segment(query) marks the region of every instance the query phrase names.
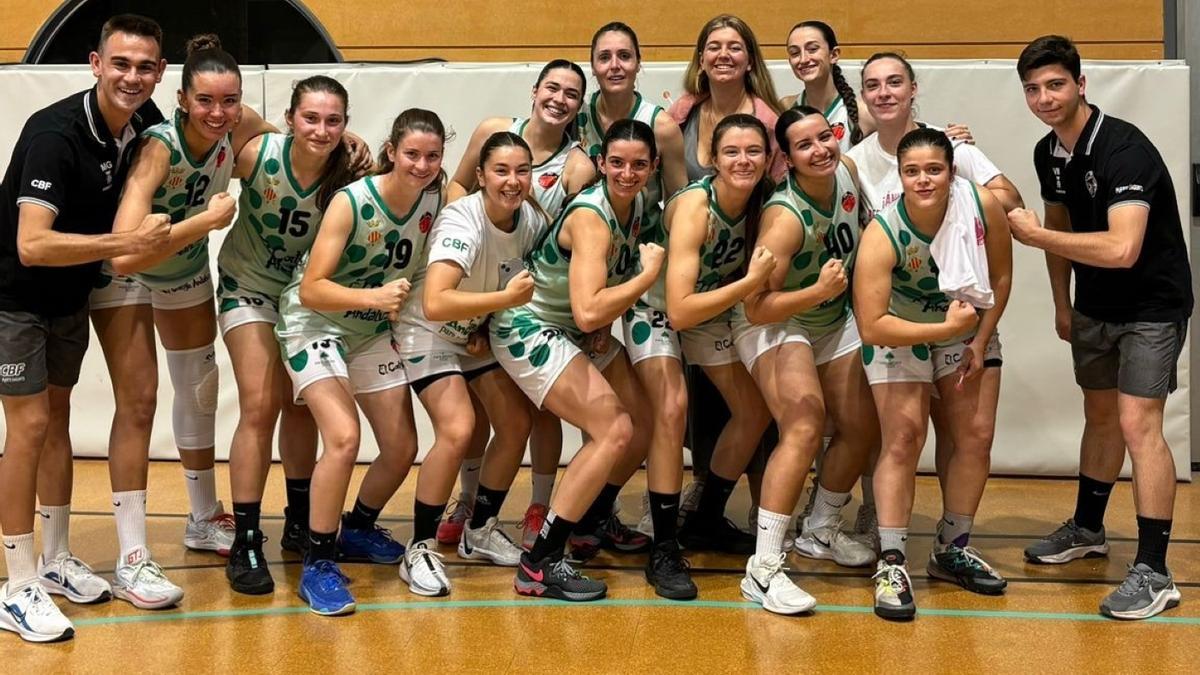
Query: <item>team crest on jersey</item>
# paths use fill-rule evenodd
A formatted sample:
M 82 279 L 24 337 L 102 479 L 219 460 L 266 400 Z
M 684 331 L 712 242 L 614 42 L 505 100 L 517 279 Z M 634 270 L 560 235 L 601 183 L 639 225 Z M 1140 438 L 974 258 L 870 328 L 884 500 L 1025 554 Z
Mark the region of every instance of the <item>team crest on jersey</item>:
M 832 130 L 834 135 L 836 139 L 840 141 L 844 138 L 846 131 L 845 123 L 839 122 L 832 126 Z
M 382 239 L 382 235 L 380 231 L 376 230 L 371 230 L 367 237 L 367 241 L 369 245 L 375 245 Z
M 226 150 L 223 146 L 219 151 L 217 156 L 216 163 L 216 167 L 220 168 L 224 162 L 226 158 Z
M 421 217 L 419 221 L 419 229 L 422 234 L 427 234 L 431 227 L 433 220 L 432 214 L 427 211 Z
M 1095 198 L 1098 186 L 1093 170 L 1088 170 L 1084 177 L 1085 185 L 1091 197 Z
M 559 178 L 559 173 L 544 173 L 538 179 L 539 185 L 544 189 L 550 189 L 556 184 Z
M 852 192 L 846 192 L 841 199 L 841 205 L 843 210 L 848 213 L 852 212 L 855 208 L 857 204 L 857 200 L 855 196 Z
M 635 240 L 639 237 L 641 225 L 641 216 L 634 218 L 631 228 L 631 237 Z
M 180 166 L 170 168 L 169 176 L 165 183 L 165 185 L 171 188 L 177 188 L 182 186 L 184 182 L 184 175 L 185 168 Z
M 918 255 L 920 249 L 918 245 L 912 244 L 906 248 L 906 255 L 908 259 L 906 266 L 913 272 L 917 271 L 922 266 L 922 260 Z

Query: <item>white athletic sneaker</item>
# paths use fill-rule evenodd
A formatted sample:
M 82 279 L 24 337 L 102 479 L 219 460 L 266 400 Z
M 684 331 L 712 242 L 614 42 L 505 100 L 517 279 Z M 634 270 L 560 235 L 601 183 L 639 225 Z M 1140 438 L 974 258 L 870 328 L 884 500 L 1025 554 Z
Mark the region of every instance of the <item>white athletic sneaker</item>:
M 436 551 L 436 542 L 432 538 L 418 542 L 409 541 L 404 558 L 399 567 L 399 577 L 409 584 L 410 591 L 419 595 L 433 597 L 444 596 L 450 594 L 450 584 L 441 561 L 442 554 Z
M 811 611 L 816 606 L 816 600 L 796 585 L 786 574 L 786 569 L 783 565 L 786 554 L 780 554 L 760 559 L 757 555 L 749 557 L 746 567 L 746 574 L 740 585 L 743 596 L 747 599 L 758 603 L 765 609 L 774 613 L 789 615 Z
M 21 587 L 13 588 L 7 583 L 0 587 L 0 628 L 17 633 L 22 639 L 32 642 L 51 642 L 69 639 L 74 636 L 74 628 L 70 620 L 65 617 L 37 580 L 32 580 Z
M 183 590 L 168 580 L 165 576 L 160 566 L 151 559 L 149 551 L 144 547 L 138 547 L 125 556 L 114 572 L 114 582 L 112 588 L 114 596 L 129 602 L 139 609 L 159 609 L 176 605 L 183 597 Z
M 228 557 L 236 534 L 235 522 L 232 514 L 226 513 L 221 502 L 218 502 L 212 515 L 205 519 L 197 520 L 189 513 L 183 542 L 188 549 L 214 551 L 219 555 Z
M 648 536 L 653 537 L 653 521 L 650 506 L 648 492 L 643 492 L 642 499 L 642 515 L 637 525 L 634 529 L 639 532 Z
M 462 538 L 458 546 L 458 555 L 464 559 L 487 560 L 498 566 L 514 567 L 518 565 L 522 551 L 502 529 L 496 517 L 491 517 L 480 528 L 472 529 L 468 526 L 464 528 Z
M 871 548 L 845 534 L 842 530 L 842 520 L 838 519 L 822 527 L 808 529 L 808 523 L 804 521 L 801 534 L 796 537 L 794 544 L 797 554 L 809 558 L 823 560 L 831 560 L 844 567 L 862 567 L 870 565 L 876 561 L 876 555 Z
M 88 565 L 68 552 L 64 552 L 47 562 L 39 555 L 39 578 L 44 589 L 49 593 L 65 596 L 69 601 L 79 604 L 89 604 L 107 601 L 111 598 L 111 588 L 108 582 L 95 574 Z
M 682 489 L 679 513 L 679 522 L 681 525 L 687 515 L 697 510 L 699 505 L 704 483 L 697 481 L 691 481 Z

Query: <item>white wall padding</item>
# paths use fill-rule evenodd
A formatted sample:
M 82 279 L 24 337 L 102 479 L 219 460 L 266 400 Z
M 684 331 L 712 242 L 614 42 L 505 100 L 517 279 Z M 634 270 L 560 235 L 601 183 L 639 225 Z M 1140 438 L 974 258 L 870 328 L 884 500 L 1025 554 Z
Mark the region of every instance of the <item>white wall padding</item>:
M 1082 426 L 1082 397 L 1072 378 L 1069 347 L 1053 333 L 1053 314 L 1043 254 L 1015 243 L 1013 293 L 1001 326 L 1005 363 L 992 468 L 998 474 L 1074 475 Z M 451 174 L 476 124 L 486 116 L 528 114 L 531 88 L 542 64 L 434 64 L 415 66 L 384 65 L 292 66 L 244 69 L 245 101 L 281 127 L 293 82 L 312 74 L 329 74 L 340 80 L 350 92 L 350 128 L 378 149 L 398 111 L 412 106 L 434 109 L 457 135 L 447 148 L 445 167 Z M 1041 209 L 1032 161 L 1032 146 L 1048 130 L 1026 109 L 1013 61 L 916 61 L 919 119 L 938 126 L 953 122 L 969 124 L 978 145 L 1018 187 L 1030 208 Z M 1188 129 L 1188 68 L 1180 62 L 1086 62 L 1087 97 L 1107 112 L 1139 125 L 1161 151 L 1175 183 L 1182 215 L 1190 213 Z M 0 160 L 5 166 L 23 120 L 33 111 L 93 82 L 87 67 L 14 67 L 0 68 L 0 100 L 6 100 L 6 124 L 0 126 Z M 104 456 L 112 409 L 109 383 L 99 349 L 90 351 L 74 401 L 73 437 L 78 455 Z M 1186 348 L 1179 366 L 1180 389 L 1168 401 L 1165 427 L 1180 479 L 1189 480 L 1189 361 Z M 664 104 L 680 89 L 684 63 L 645 64 L 638 85 L 647 99 Z M 237 414 L 236 392 L 223 347 L 218 340 L 222 385 L 218 426 L 218 456 L 225 457 Z M 174 457 L 170 428 L 170 388 L 160 361 L 160 402 L 152 449 L 154 457 Z M 154 97 L 165 111 L 173 109 L 179 73 L 172 67 Z M 770 67 L 781 94 L 799 90 L 785 62 L 773 62 Z M 417 411 L 423 449 L 433 441 L 427 416 Z M 841 61 L 848 79 L 857 88 L 861 62 Z M 564 462 L 578 446 L 578 433 L 566 432 Z M 376 453 L 371 434 L 364 434 L 361 458 L 368 459 Z M 931 442 L 921 462 L 926 471 L 933 467 Z M 221 242 L 212 241 L 214 255 Z

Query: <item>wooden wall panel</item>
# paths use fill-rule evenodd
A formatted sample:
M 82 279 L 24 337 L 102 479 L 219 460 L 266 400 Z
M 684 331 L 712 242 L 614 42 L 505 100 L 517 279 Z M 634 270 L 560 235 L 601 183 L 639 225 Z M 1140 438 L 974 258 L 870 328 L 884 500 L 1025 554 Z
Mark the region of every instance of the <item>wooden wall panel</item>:
M 513 0 L 500 4 L 466 0 L 308 0 L 307 7 L 320 20 L 347 60 L 388 61 L 435 57 L 458 61 L 539 61 L 561 56 L 586 61 L 587 45 L 595 28 L 618 17 L 638 30 L 646 60 L 681 60 L 689 57 L 699 29 L 707 19 L 734 6 L 729 0 L 693 0 L 687 4 L 671 2 L 616 3 Z M 1047 32 L 1067 33 L 1079 43 L 1085 58 L 1153 59 L 1162 57 L 1162 0 L 894 0 L 759 0 L 739 6 L 737 12 L 753 26 L 769 58 L 781 58 L 788 28 L 802 18 L 822 18 L 837 28 L 846 57 L 862 58 L 879 49 L 903 50 L 913 58 L 1014 58 L 1028 39 Z M 18 62 L 31 39 L 59 3 L 55 0 L 0 0 L 0 62 Z

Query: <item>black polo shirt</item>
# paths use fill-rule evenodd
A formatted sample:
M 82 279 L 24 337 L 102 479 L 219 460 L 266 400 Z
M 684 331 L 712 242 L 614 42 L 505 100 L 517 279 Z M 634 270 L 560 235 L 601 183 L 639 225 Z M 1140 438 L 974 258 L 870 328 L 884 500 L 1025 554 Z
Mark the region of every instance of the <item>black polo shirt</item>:
M 1139 129 L 1125 121 L 1106 115 L 1092 104 L 1092 112 L 1071 154 L 1065 151 L 1053 131 L 1036 144 L 1034 160 L 1044 202 L 1066 206 L 1074 232 L 1099 232 L 1108 230 L 1108 212 L 1118 205 L 1141 204 L 1149 207 L 1148 221 L 1139 257 L 1130 269 L 1099 268 L 1073 261 L 1075 280 L 1074 309 L 1096 320 L 1117 323 L 1138 321 L 1167 322 L 1184 321 L 1190 316 L 1193 304 L 1190 267 L 1172 180 L 1159 152 Z
M 101 265 L 100 261 L 64 267 L 27 267 L 18 259 L 17 242 L 19 203 L 28 202 L 41 205 L 57 213 L 52 228 L 59 232 L 92 235 L 111 232 L 118 202 L 137 134 L 164 118 L 154 103 L 148 100 L 133 117 L 119 142 L 110 132 L 101 115 L 95 88 L 67 97 L 33 114 L 22 129 L 0 188 L 0 311 L 26 311 L 52 317 L 73 314 L 85 306 Z

